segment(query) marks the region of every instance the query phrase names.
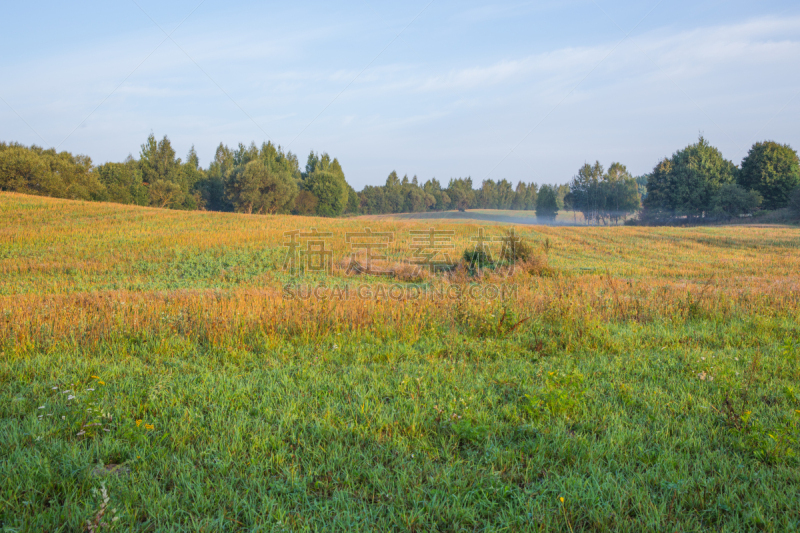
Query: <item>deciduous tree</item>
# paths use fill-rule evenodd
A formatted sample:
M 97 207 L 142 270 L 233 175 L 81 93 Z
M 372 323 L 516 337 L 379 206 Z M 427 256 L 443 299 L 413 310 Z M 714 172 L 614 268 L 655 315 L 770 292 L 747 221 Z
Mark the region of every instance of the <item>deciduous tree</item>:
M 770 141 L 754 143 L 742 163 L 738 178 L 738 182 L 744 189 L 757 191 L 764 199 L 763 205 L 764 209 L 777 209 L 787 207 L 790 193 L 796 188 L 800 186 L 800 163 L 797 152 L 788 145 L 783 145 Z

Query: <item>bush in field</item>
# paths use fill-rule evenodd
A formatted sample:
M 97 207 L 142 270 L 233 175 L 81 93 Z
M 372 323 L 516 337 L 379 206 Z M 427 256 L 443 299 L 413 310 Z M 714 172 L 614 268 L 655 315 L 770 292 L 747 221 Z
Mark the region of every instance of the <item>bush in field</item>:
M 548 263 L 548 255 L 551 248 L 549 239 L 545 241 L 544 249 L 544 253 L 538 253 L 528 241 L 524 240 L 517 242 L 514 248 L 514 263 L 516 267 L 521 269 L 533 276 L 551 276 L 554 272 Z
M 472 272 L 485 268 L 494 268 L 519 267 L 533 275 L 538 275 L 548 269 L 546 256 L 536 252 L 529 242 L 519 237 L 514 231 L 510 230 L 504 234 L 502 248 L 498 257 L 494 257 L 485 249 L 477 248 L 468 248 L 463 252 L 461 267 Z M 548 240 L 546 246 L 550 246 Z
M 531 259 L 536 254 L 529 242 L 516 236 L 513 232 L 509 232 L 506 238 L 512 239 L 514 243 L 512 249 L 512 258 L 514 262 L 525 262 Z
M 492 264 L 491 258 L 486 251 L 478 249 L 468 249 L 464 251 L 462 258 L 464 262 L 471 268 L 475 269 L 484 268 Z

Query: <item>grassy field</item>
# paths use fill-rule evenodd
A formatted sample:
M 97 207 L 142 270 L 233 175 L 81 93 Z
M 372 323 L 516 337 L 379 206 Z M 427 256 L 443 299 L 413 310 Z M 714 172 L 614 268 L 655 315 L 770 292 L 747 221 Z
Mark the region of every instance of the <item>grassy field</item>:
M 537 253 L 536 260 L 512 270 L 457 271 L 415 279 L 347 274 L 342 259 L 349 253 L 343 233 L 365 229 L 395 233 L 387 260 L 399 262 L 409 255 L 410 231 L 432 227 L 453 231 L 453 257 L 458 259 L 482 226 L 474 222 L 444 220 L 332 219 L 171 211 L 1 193 L 0 202 L 0 527 L 4 531 L 84 531 L 97 522 L 96 531 L 787 531 L 800 529 L 800 276 L 800 230 L 796 227 L 610 228 L 521 226 L 516 228 Z M 338 286 L 458 288 L 461 298 L 286 299 L 286 283 Z M 313 228 L 330 232 L 334 263 L 331 274 L 284 272 L 284 232 Z M 466 298 L 469 287 L 515 286 L 507 299 Z M 500 234 L 507 226 L 485 225 L 486 232 Z

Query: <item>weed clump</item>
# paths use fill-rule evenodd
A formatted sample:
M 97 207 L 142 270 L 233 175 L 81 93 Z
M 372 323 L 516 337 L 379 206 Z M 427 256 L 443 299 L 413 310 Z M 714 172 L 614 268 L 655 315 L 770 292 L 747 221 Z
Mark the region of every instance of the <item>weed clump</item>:
M 493 264 L 491 257 L 487 252 L 481 249 L 468 249 L 463 252 L 462 261 L 472 269 L 481 269 L 489 267 Z
M 548 265 L 547 255 L 551 249 L 551 244 L 549 238 L 544 242 L 541 253 L 527 240 L 520 238 L 512 228 L 501 239 L 503 243 L 497 262 L 494 260 L 490 252 L 485 248 L 478 248 L 468 249 L 463 252 L 462 259 L 457 268 L 468 271 L 473 275 L 479 275 L 485 270 L 491 270 L 507 274 L 518 268 L 533 276 L 548 276 L 554 273 Z

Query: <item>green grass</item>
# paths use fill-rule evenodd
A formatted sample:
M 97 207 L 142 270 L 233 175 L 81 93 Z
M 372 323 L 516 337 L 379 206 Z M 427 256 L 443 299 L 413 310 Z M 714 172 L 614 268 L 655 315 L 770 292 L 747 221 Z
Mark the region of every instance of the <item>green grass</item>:
M 213 348 L 178 337 L 109 340 L 94 349 L 68 344 L 9 356 L 0 367 L 3 384 L 0 413 L 2 524 L 5 531 L 74 531 L 99 508 L 92 491 L 104 483 L 120 519 L 114 528 L 157 531 L 317 530 L 521 531 L 530 530 L 756 530 L 789 531 L 800 526 L 800 471 L 797 463 L 798 347 L 783 342 L 799 335 L 793 320 L 748 321 L 634 325 L 534 323 L 526 334 L 510 338 L 481 338 L 459 331 L 410 339 L 326 336 L 311 343 L 267 340 L 244 351 L 233 346 Z M 90 398 L 107 417 L 100 420 L 109 430 L 76 436 Z M 724 409 L 726 395 L 737 412 L 752 411 L 748 425 L 738 430 Z M 99 475 L 94 470 L 108 464 L 123 464 L 125 472 Z M 788 440 L 782 446 L 773 437 L 783 432 Z M 65 388 L 78 398 L 66 401 Z

